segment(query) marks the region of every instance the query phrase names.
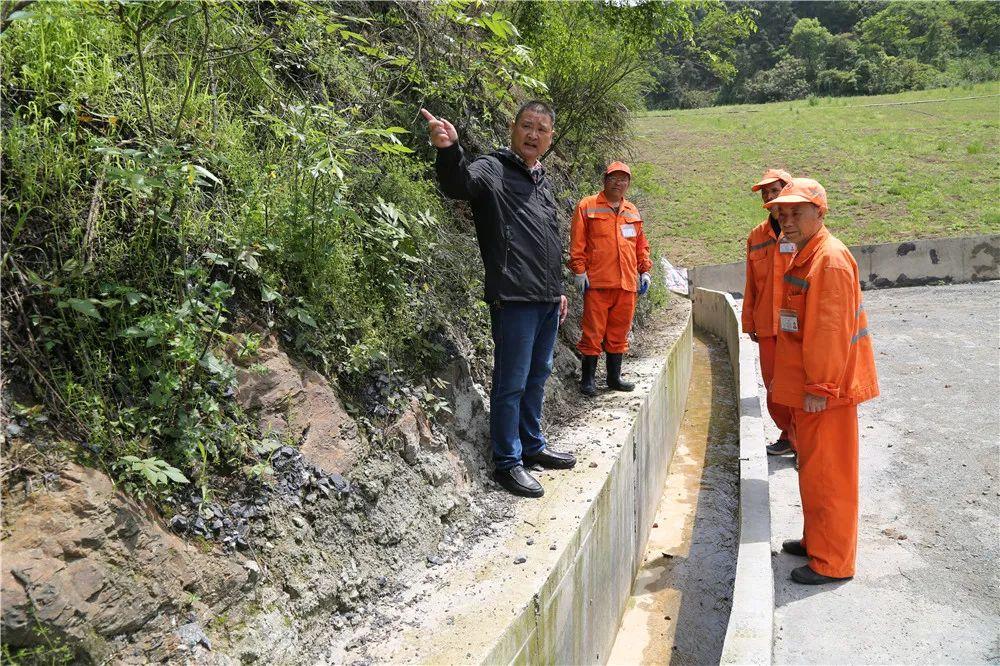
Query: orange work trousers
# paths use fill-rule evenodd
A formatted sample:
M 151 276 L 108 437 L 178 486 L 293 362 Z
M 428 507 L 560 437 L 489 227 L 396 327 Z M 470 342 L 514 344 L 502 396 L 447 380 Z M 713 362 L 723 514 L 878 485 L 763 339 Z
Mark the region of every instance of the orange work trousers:
M 802 543 L 808 554 L 810 568 L 823 575 L 841 578 L 853 576 L 855 571 L 858 511 L 858 424 L 856 405 L 842 405 L 811 414 L 796 408 L 792 411 L 792 433 L 798 457 L 799 486 L 804 519 L 804 533 Z
M 777 337 L 758 337 L 760 362 L 764 383 L 767 390 L 767 409 L 772 419 L 781 432 L 780 439 L 790 439 L 792 413 L 790 407 L 774 402 L 770 388 L 774 375 L 776 345 Z
M 582 321 L 582 335 L 577 347 L 581 354 L 588 356 L 599 356 L 603 350 L 609 353 L 618 354 L 627 352 L 628 346 L 627 337 L 631 327 L 636 301 L 636 292 L 615 288 L 604 289 L 598 288 L 588 288 L 584 294 L 584 307 Z

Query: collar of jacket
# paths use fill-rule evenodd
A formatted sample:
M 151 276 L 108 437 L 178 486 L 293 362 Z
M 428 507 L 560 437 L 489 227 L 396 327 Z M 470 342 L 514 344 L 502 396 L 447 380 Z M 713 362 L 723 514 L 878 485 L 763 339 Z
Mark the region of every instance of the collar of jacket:
M 598 206 L 604 205 L 613 208 L 612 204 L 607 199 L 602 189 L 597 195 L 597 199 L 596 201 Z M 633 204 L 623 197 L 619 203 L 619 213 L 626 209 L 636 209 Z
M 533 171 L 540 171 L 542 176 L 544 176 L 546 172 L 540 161 L 536 161 L 536 167 L 529 167 L 525 161 L 515 152 L 508 147 L 498 150 L 497 154 L 504 157 L 528 172 L 529 176 L 531 175 Z
M 804 248 L 797 252 L 792 263 L 793 266 L 801 266 L 811 259 L 812 256 L 823 242 L 830 236 L 830 233 L 824 224 L 808 242 Z
M 778 232 L 774 232 L 774 224 L 772 224 L 772 216 L 769 214 L 765 221 L 767 223 L 767 227 L 769 235 L 777 240 L 781 238 L 782 235 L 780 229 L 780 225 Z

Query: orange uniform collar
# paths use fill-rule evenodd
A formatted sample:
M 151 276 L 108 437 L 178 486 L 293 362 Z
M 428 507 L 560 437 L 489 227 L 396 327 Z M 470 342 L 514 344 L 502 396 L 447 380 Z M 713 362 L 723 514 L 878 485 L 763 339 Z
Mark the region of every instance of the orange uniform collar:
M 798 267 L 803 265 L 809 261 L 818 248 L 831 234 L 824 224 L 816 234 L 809 240 L 804 248 L 796 253 L 792 262 L 792 266 Z
M 768 224 L 766 227 L 768 235 L 772 238 L 776 240 L 776 241 L 780 239 L 781 235 L 775 233 L 773 228 L 770 222 L 770 215 L 763 221 Z
M 607 205 L 609 208 L 613 206 L 607 199 L 602 189 L 597 195 L 597 205 Z M 629 201 L 623 197 L 619 203 L 619 213 L 627 208 L 632 209 L 637 211 L 636 207 Z

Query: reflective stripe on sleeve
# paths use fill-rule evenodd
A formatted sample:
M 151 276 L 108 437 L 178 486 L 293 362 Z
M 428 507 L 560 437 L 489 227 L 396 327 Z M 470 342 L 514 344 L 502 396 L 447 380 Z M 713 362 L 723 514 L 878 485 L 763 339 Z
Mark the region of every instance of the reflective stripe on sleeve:
M 852 338 L 851 343 L 852 345 L 858 342 L 862 338 L 867 336 L 868 332 L 867 328 L 863 328 L 856 334 Z
M 609 207 L 595 207 L 585 209 L 584 212 L 587 216 L 601 213 L 614 213 L 613 209 Z
M 804 290 L 808 289 L 809 285 L 808 281 L 801 278 L 796 277 L 789 275 L 784 275 L 784 281 L 796 286 L 798 286 Z
M 755 245 L 750 246 L 750 251 L 754 251 L 768 246 L 776 243 L 776 239 L 771 238 L 766 241 Z

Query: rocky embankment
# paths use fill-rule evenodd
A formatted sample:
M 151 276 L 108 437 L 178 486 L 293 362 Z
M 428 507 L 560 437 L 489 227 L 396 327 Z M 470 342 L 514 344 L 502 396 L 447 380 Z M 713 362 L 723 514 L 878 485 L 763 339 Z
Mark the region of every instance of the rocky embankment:
M 348 413 L 328 379 L 295 363 L 271 337 L 255 358 L 239 360 L 236 400 L 260 422 L 260 445 L 271 468 L 259 479 L 244 475 L 223 481 L 206 496 L 195 487 L 167 499 L 165 516 L 125 495 L 103 472 L 68 462 L 24 475 L 4 489 L 3 536 L 3 641 L 10 648 L 37 645 L 52 646 L 80 663 L 174 661 L 197 663 L 309 663 L 331 632 L 344 632 L 380 616 L 381 608 L 408 587 L 412 567 L 428 568 L 460 554 L 511 513 L 511 500 L 489 481 L 487 371 L 460 342 L 454 360 L 439 374 L 441 389 L 414 388 L 385 427 L 374 427 Z M 574 381 L 577 362 L 571 350 L 560 342 L 546 409 L 551 423 L 570 409 L 566 385 Z M 441 400 L 449 407 L 433 414 Z

